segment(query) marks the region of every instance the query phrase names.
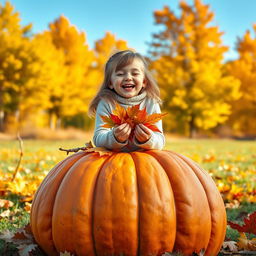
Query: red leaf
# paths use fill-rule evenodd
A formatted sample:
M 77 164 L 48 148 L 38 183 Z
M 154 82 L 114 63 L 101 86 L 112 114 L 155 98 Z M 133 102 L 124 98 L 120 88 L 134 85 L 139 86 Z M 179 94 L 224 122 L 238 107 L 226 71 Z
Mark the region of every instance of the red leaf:
M 256 235 L 256 211 L 255 211 L 246 218 L 244 218 L 244 224 L 242 225 L 237 224 L 230 221 L 228 221 L 228 225 L 229 224 L 231 228 L 235 229 L 240 232 L 242 232 L 254 234 Z
M 121 122 L 120 118 L 116 115 L 110 114 L 110 116 L 112 120 L 115 124 L 120 125 L 121 123 Z
M 148 123 L 143 123 L 143 125 L 144 125 L 153 131 L 157 132 L 161 132 L 156 125 Z

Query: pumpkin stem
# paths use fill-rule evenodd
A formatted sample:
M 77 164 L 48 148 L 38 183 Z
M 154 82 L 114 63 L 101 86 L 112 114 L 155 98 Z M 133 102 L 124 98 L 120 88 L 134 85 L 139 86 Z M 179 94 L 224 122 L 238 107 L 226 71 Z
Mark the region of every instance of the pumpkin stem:
M 60 149 L 58 150 L 65 151 L 67 152 L 67 156 L 70 152 L 78 152 L 80 150 L 85 151 L 90 148 L 93 148 L 94 146 L 92 142 L 93 141 L 88 141 L 90 142 L 85 143 L 85 147 L 81 147 L 69 149 L 58 148 Z
M 64 151 L 68 152 L 67 153 L 67 155 L 71 152 L 78 152 L 80 150 L 84 151 L 88 148 L 86 147 L 80 147 L 76 148 L 68 149 L 59 148 L 59 150 Z

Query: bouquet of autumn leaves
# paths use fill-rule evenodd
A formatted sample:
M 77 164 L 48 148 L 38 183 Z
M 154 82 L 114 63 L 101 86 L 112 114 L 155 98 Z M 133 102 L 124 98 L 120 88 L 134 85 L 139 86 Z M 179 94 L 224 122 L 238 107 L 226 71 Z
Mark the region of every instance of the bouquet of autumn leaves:
M 101 117 L 104 122 L 105 123 L 101 126 L 107 128 L 112 128 L 118 125 L 120 125 L 124 123 L 128 123 L 131 127 L 132 130 L 130 135 L 129 138 L 131 140 L 134 134 L 134 130 L 137 124 L 142 124 L 153 131 L 157 132 L 161 132 L 155 124 L 157 122 L 161 120 L 163 116 L 164 116 L 168 113 L 155 113 L 148 115 L 146 108 L 140 109 L 140 104 L 135 105 L 127 108 L 127 109 L 123 107 L 116 103 L 114 111 L 109 116 L 105 116 L 101 115 Z

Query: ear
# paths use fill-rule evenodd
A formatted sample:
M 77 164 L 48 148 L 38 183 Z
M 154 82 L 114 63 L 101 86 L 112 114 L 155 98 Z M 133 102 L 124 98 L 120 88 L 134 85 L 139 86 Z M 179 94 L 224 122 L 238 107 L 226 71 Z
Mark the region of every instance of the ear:
M 145 88 L 147 86 L 147 82 L 146 78 L 144 78 L 142 87 Z
M 113 89 L 114 88 L 112 84 L 111 83 L 108 87 L 111 89 Z

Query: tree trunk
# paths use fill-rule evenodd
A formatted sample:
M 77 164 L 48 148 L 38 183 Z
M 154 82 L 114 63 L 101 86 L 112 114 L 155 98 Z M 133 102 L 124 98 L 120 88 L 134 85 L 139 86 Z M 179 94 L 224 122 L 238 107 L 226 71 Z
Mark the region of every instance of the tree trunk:
M 3 110 L 1 110 L 0 113 L 0 132 L 4 132 L 4 120 L 5 114 Z
M 191 119 L 189 123 L 189 138 L 195 138 L 197 129 L 196 128 L 194 121 L 194 117 L 192 114 Z
M 51 112 L 49 114 L 49 125 L 51 130 L 56 130 L 56 117 L 55 113 Z

